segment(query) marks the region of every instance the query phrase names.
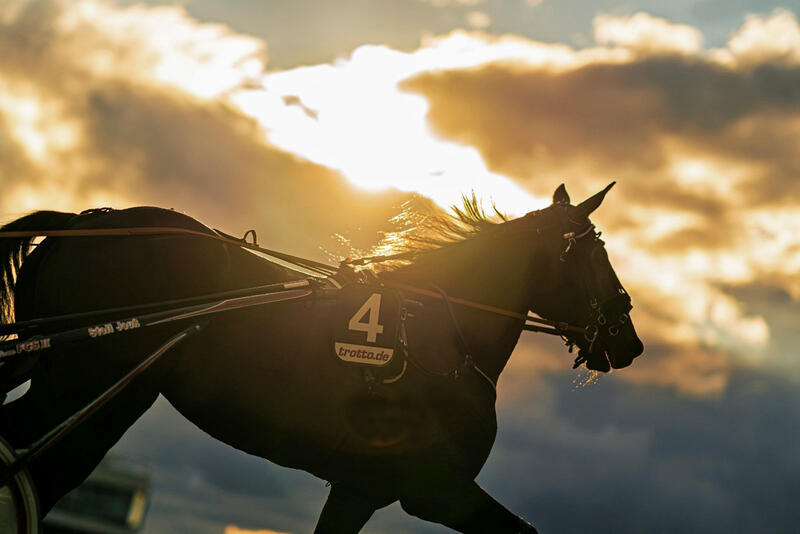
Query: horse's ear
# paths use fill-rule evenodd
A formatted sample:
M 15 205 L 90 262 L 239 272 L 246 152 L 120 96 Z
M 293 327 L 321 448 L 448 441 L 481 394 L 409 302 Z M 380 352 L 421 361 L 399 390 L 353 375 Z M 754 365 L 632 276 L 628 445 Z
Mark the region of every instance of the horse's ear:
M 591 197 L 582 202 L 576 207 L 579 214 L 586 218 L 588 218 L 591 213 L 599 207 L 608 191 L 614 186 L 616 182 L 612 182 L 605 188 Z
M 555 191 L 553 197 L 553 204 L 563 204 L 570 205 L 570 198 L 567 192 L 564 184 L 562 182 Z

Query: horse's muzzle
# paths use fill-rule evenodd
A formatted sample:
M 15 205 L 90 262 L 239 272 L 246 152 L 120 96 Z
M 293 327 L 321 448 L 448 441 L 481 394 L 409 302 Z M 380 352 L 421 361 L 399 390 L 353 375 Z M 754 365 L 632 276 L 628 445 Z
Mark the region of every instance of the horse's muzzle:
M 609 361 L 611 365 L 614 369 L 620 369 L 629 366 L 635 358 L 642 354 L 644 350 L 643 342 L 637 337 L 635 337 L 620 347 L 615 350 L 607 352 Z

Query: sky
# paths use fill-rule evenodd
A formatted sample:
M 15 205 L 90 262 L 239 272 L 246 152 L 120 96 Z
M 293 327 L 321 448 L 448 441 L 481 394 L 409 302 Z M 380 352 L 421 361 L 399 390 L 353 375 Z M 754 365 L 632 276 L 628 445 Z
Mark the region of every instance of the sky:
M 139 2 L 100 0 L 2 0 L 0 15 L 0 223 L 37 209 L 79 210 L 102 206 L 158 205 L 177 209 L 235 235 L 255 227 L 264 246 L 321 259 L 347 254 L 338 235 L 364 251 L 376 243 L 400 204 L 415 194 L 447 207 L 469 191 L 513 216 L 543 207 L 562 181 L 576 201 L 618 181 L 593 220 L 603 234 L 612 263 L 633 299 L 633 318 L 647 350 L 632 366 L 581 388 L 588 376 L 569 369 L 571 359 L 556 341 L 529 336 L 522 339 L 498 385 L 499 440 L 478 481 L 543 532 L 789 532 L 796 528 L 800 480 L 800 348 L 800 152 L 800 2 L 677 0 L 673 2 L 553 0 L 322 0 Z M 113 450 L 153 469 L 155 492 L 145 532 L 223 533 L 227 527 L 297 533 L 310 531 L 327 493 L 324 483 L 306 474 L 276 467 L 210 439 L 160 399 Z M 395 505 L 377 513 L 364 532 L 445 532 L 442 528 L 408 517 Z

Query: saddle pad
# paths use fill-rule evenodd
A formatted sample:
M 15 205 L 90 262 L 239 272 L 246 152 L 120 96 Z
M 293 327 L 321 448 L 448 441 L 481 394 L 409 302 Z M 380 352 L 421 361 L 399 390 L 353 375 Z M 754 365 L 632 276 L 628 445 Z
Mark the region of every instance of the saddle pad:
M 382 367 L 388 365 L 394 357 L 398 339 L 402 301 L 398 292 L 381 286 L 353 283 L 343 287 L 337 296 L 333 351 L 340 360 L 349 363 Z

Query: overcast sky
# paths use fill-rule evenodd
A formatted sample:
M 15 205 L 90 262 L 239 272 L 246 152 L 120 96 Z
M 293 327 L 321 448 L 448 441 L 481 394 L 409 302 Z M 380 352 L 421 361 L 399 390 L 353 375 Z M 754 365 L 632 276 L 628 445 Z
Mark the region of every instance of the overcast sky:
M 2 1 L 0 14 L 0 223 L 34 210 L 151 204 L 176 208 L 235 235 L 255 227 L 265 246 L 326 259 L 326 251 L 338 252 L 336 233 L 367 249 L 403 200 L 418 193 L 445 207 L 470 190 L 513 216 L 543 207 L 562 180 L 574 199 L 583 199 L 615 179 L 618 183 L 594 217 L 618 274 L 633 297 L 633 318 L 647 349 L 634 365 L 584 388 L 563 347 L 549 339 L 524 338 L 499 382 L 499 439 L 480 480 L 490 491 L 545 532 L 789 532 L 796 528 L 800 493 L 800 388 L 800 24 L 800 2 L 732 1 L 416 0 L 122 2 L 90 0 Z M 327 492 L 322 481 L 251 458 L 207 437 L 161 399 L 123 438 L 116 451 L 153 468 L 156 492 L 145 532 L 223 532 L 226 526 L 293 532 L 310 532 Z M 444 532 L 392 508 L 378 512 L 365 532 Z

